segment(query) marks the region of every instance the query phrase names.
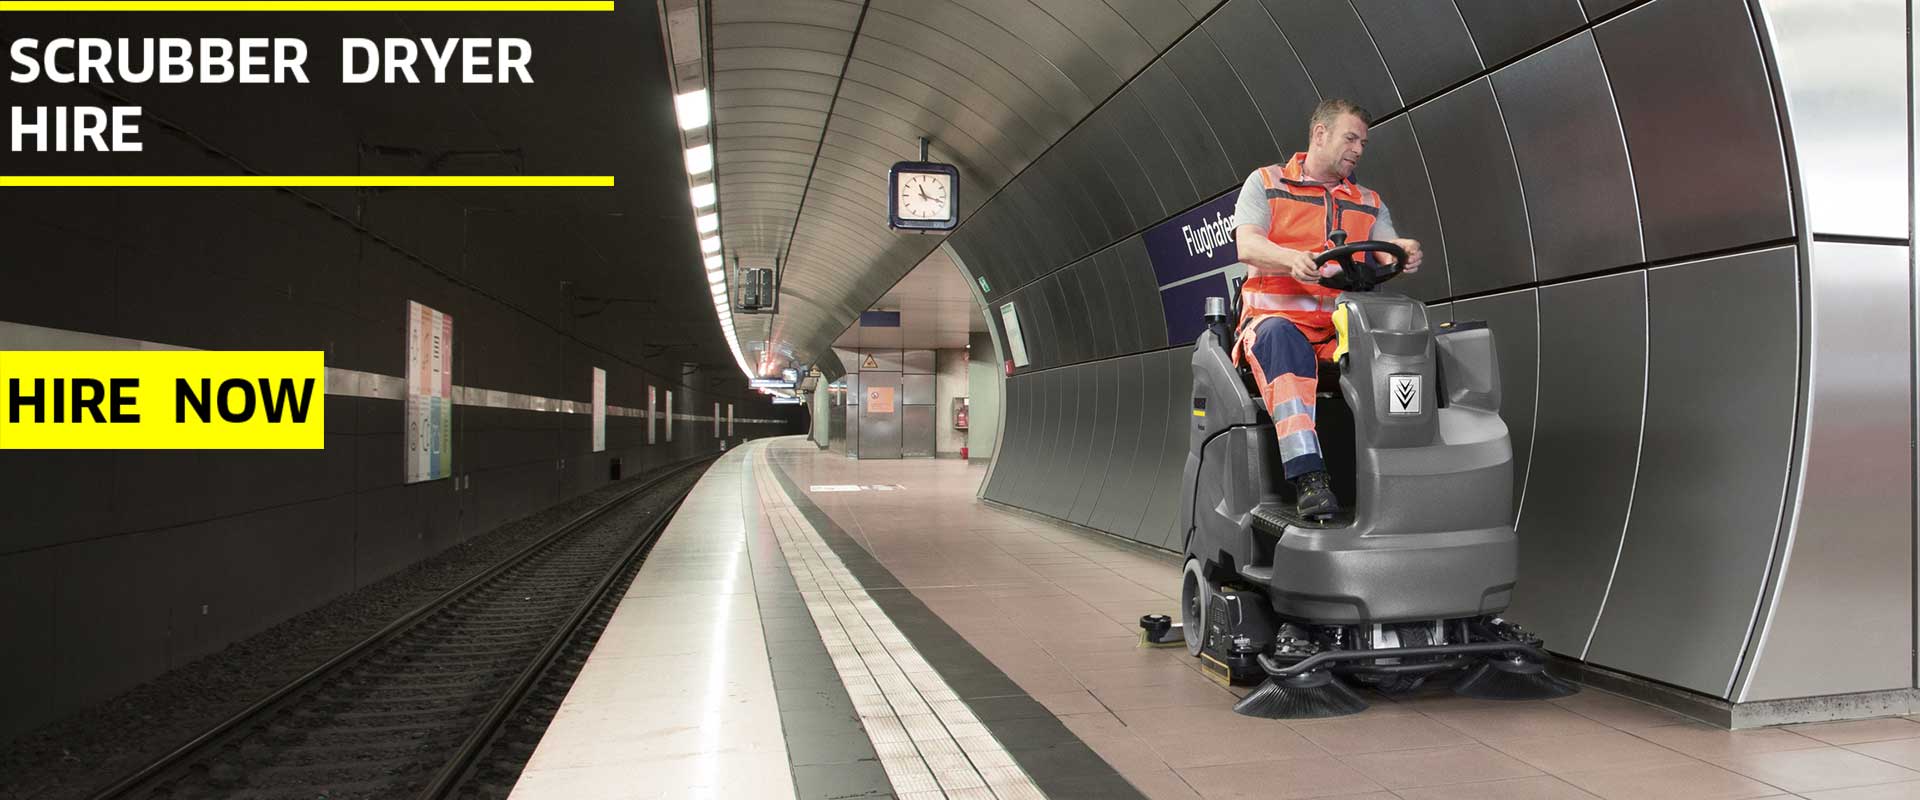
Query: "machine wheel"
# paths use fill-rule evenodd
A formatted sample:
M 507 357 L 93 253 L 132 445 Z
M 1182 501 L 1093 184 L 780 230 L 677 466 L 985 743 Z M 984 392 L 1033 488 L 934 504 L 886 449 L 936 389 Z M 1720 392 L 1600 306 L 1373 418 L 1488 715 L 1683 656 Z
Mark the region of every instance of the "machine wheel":
M 1181 594 L 1182 630 L 1190 656 L 1199 657 L 1203 646 L 1206 620 L 1206 605 L 1211 587 L 1202 574 L 1200 559 L 1188 558 L 1182 580 Z

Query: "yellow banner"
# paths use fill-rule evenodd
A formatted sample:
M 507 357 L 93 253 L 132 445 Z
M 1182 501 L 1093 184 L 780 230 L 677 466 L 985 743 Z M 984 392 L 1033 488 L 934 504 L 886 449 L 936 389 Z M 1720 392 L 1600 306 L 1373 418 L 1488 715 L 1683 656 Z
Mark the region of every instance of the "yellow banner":
M 324 448 L 325 367 L 323 351 L 0 351 L 0 450 L 73 449 L 320 449 Z

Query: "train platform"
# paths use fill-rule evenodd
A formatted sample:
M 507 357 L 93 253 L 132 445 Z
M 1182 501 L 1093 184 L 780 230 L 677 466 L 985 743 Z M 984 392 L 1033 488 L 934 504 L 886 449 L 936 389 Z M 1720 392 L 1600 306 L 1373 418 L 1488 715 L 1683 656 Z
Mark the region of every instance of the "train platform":
M 859 461 L 793 437 L 755 442 L 728 453 L 705 476 L 653 550 L 514 790 L 518 799 L 614 797 L 1183 798 L 1819 798 L 1823 800 L 1920 797 L 1920 721 L 1899 717 L 1730 732 L 1594 688 L 1555 702 L 1466 700 L 1439 689 L 1391 699 L 1367 692 L 1372 708 L 1349 718 L 1281 722 L 1234 715 L 1237 693 L 1207 679 L 1183 649 L 1140 648 L 1137 621 L 1143 613 L 1174 613 L 1180 566 L 1176 556 L 977 500 L 984 468 L 957 460 Z

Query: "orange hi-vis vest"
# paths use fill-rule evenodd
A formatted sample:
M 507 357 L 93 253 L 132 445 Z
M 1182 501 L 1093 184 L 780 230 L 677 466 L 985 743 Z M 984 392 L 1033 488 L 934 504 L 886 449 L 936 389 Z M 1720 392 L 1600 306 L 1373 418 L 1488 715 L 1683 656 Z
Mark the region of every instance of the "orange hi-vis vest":
M 1316 254 L 1330 248 L 1329 238 L 1333 229 L 1345 230 L 1348 243 L 1369 239 L 1381 204 L 1378 194 L 1348 179 L 1330 187 L 1304 179 L 1304 153 L 1296 153 L 1285 165 L 1270 165 L 1260 169 L 1270 210 L 1268 238 L 1278 246 Z M 1252 324 L 1265 317 L 1280 316 L 1294 323 L 1316 346 L 1334 337 L 1331 315 L 1339 290 L 1302 282 L 1285 273 L 1249 267 L 1249 274 L 1241 289 L 1241 335 L 1252 331 Z

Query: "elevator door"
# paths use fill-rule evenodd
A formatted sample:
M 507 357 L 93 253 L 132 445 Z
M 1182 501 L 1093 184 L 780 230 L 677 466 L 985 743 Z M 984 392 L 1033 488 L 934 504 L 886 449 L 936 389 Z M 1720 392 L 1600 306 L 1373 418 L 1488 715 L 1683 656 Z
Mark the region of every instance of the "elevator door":
M 902 457 L 901 394 L 902 384 L 900 373 L 863 371 L 860 376 L 860 387 L 862 398 L 858 428 L 858 457 L 864 459 L 897 459 Z

